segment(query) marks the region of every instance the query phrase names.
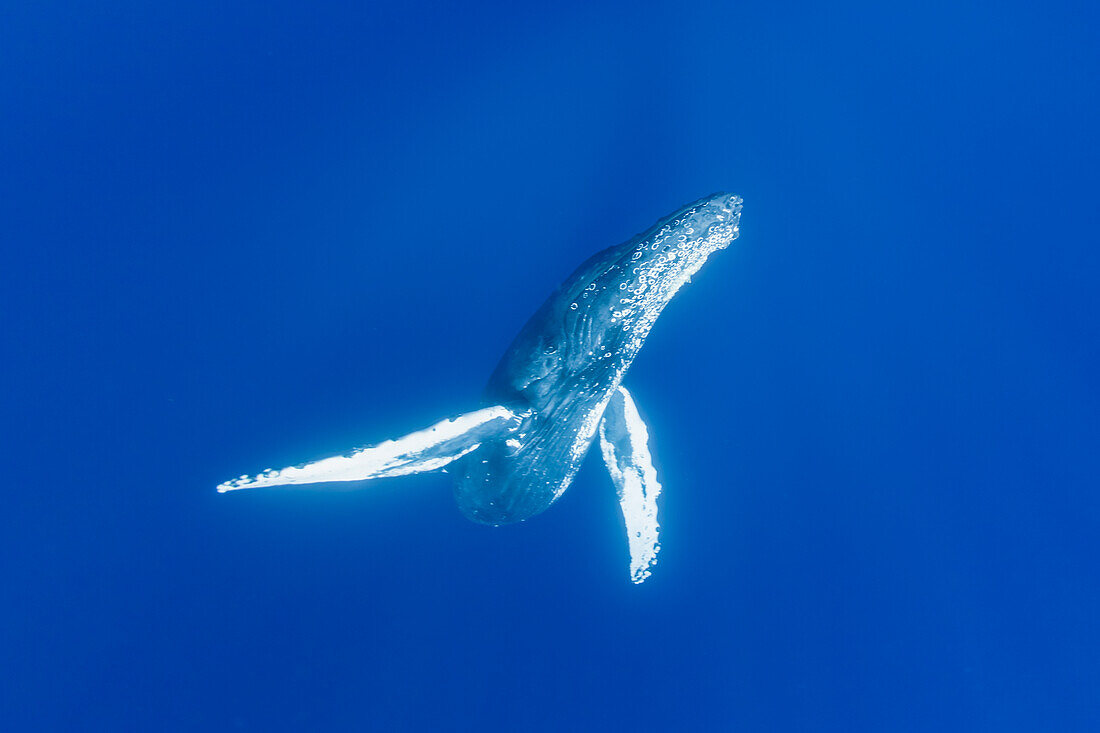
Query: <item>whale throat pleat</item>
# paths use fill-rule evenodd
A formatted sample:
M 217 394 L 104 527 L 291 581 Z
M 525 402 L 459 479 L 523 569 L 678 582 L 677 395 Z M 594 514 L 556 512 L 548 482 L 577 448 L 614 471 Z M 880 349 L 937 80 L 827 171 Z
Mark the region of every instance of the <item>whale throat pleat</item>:
M 448 419 L 400 438 L 357 449 L 345 454 L 279 470 L 269 469 L 254 476 L 245 476 L 225 482 L 217 487 L 219 492 L 286 485 L 357 481 L 435 471 L 476 450 L 486 441 L 506 437 L 518 429 L 524 415 L 500 404 Z
M 599 429 L 601 449 L 605 463 L 617 492 L 627 531 L 631 559 L 630 568 L 631 580 L 637 584 L 649 577 L 659 551 L 657 508 L 656 502 L 661 489 L 648 445 L 648 431 L 629 392 L 620 386 L 612 395 L 604 412 Z

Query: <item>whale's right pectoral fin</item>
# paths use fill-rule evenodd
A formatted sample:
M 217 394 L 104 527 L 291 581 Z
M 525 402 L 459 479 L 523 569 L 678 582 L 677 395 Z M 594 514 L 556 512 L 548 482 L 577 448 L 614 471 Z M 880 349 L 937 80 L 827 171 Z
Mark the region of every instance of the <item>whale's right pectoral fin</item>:
M 648 446 L 648 431 L 638 412 L 632 397 L 625 388 L 619 387 L 609 400 L 599 428 L 600 441 L 603 457 L 617 492 L 627 531 L 631 560 L 630 575 L 634 583 L 641 583 L 649 576 L 659 551 L 657 509 L 656 501 L 661 490 Z
M 255 476 L 244 476 L 221 484 L 216 488 L 221 492 L 243 489 L 299 484 L 358 481 L 438 470 L 478 448 L 484 441 L 502 438 L 516 431 L 526 414 L 498 405 L 467 413 L 397 439 L 358 449 L 343 455 L 280 470 L 268 470 Z

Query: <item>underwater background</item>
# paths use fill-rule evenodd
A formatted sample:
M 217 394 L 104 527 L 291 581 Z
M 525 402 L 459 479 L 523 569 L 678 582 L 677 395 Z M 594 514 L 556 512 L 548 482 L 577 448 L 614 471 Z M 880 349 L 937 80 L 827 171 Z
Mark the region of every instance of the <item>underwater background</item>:
M 0 27 L 0 310 L 3 314 L 3 474 L 0 726 L 5 730 L 1087 731 L 1100 729 L 1100 333 L 1098 12 L 1092 3 L 296 3 L 120 2 L 7 4 Z M 627 239 L 681 205 L 719 189 L 744 196 L 740 238 L 713 258 L 665 311 L 625 381 L 647 422 L 661 483 L 662 554 L 649 581 L 631 586 L 620 509 L 597 453 L 557 505 L 529 522 L 493 529 L 463 519 L 442 473 L 384 480 L 353 491 L 308 488 L 215 494 L 219 481 L 269 465 L 284 466 L 398 435 L 472 408 L 512 336 L 563 279 L 595 251 Z

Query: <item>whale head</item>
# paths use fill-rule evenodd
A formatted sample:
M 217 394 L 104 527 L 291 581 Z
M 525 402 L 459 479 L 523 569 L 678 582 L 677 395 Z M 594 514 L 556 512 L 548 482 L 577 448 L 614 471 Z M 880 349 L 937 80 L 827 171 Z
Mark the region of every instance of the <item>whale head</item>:
M 540 309 L 517 338 L 490 381 L 503 388 L 490 390 L 489 399 L 507 401 L 514 393 L 535 389 L 534 404 L 539 405 L 564 385 L 572 390 L 578 382 L 612 384 L 597 373 L 626 370 L 663 308 L 717 250 L 725 249 L 738 237 L 742 197 L 727 193 L 716 193 L 681 208 L 624 243 L 602 250 L 579 267 Z
M 619 298 L 611 291 L 610 316 L 623 322 L 623 328 L 644 337 L 662 308 L 667 304 L 681 287 L 688 282 L 714 252 L 725 248 L 738 237 L 742 200 L 740 196 L 726 193 L 716 193 L 692 203 L 657 223 L 647 231 L 624 245 L 620 256 L 608 279 L 616 283 Z

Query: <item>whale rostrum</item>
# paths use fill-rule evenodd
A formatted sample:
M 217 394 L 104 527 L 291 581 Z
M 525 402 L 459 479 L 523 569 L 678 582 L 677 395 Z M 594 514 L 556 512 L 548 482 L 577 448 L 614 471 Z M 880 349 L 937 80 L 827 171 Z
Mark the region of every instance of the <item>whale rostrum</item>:
M 648 445 L 648 432 L 631 395 L 620 383 L 664 307 L 715 251 L 726 248 L 738 236 L 742 198 L 719 192 L 685 206 L 624 243 L 600 251 L 576 269 L 527 322 L 501 359 L 484 392 L 481 408 L 408 435 L 309 463 L 230 480 L 218 486 L 218 492 L 288 485 L 362 481 L 445 469 L 455 476 L 455 498 L 462 513 L 473 521 L 496 526 L 524 520 L 545 510 L 568 489 L 597 435 L 624 516 L 630 551 L 630 578 L 637 584 L 648 578 L 659 551 L 656 501 L 661 491 Z

